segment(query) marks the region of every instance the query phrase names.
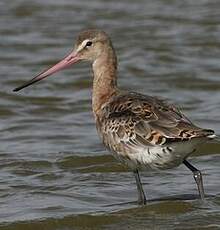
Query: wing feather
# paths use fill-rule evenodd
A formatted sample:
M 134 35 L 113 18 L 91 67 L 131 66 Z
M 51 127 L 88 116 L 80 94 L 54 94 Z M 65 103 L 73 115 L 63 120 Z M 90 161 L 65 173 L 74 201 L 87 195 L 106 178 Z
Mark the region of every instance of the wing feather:
M 204 137 L 214 134 L 214 131 L 200 128 L 194 125 L 179 109 L 163 100 L 158 98 L 135 93 L 124 93 L 114 97 L 110 102 L 109 102 L 102 107 L 98 128 L 105 144 L 115 151 L 121 151 L 122 145 L 131 147 L 144 146 L 153 146 L 170 144 L 170 142 L 187 141 L 193 138 Z

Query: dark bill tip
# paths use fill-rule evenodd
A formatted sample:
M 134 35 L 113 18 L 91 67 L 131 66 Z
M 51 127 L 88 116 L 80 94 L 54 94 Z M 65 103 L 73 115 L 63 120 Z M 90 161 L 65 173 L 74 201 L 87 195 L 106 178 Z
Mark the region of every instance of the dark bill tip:
M 24 84 L 20 86 L 15 88 L 14 90 L 13 88 L 13 92 L 16 92 L 22 90 L 24 88 L 28 87 L 30 85 L 35 83 L 36 82 L 40 81 L 42 79 L 34 79 L 36 78 L 33 79 L 28 82 L 27 82 Z

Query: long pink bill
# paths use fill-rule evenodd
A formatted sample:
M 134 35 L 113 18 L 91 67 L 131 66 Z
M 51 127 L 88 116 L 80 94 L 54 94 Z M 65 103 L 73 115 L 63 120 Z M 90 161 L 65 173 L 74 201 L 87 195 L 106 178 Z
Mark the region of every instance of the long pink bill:
M 76 54 L 72 53 L 71 53 L 62 60 L 53 66 L 46 70 L 41 73 L 29 81 L 18 87 L 12 90 L 14 91 L 18 91 L 41 80 L 63 69 L 67 68 L 78 61 L 79 61 L 79 59 Z

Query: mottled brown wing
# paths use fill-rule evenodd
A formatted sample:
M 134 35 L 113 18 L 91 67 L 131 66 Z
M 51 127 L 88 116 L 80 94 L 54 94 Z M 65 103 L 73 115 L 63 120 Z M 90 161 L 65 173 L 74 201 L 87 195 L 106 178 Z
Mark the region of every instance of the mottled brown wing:
M 124 93 L 113 98 L 107 105 L 103 106 L 102 111 L 101 126 L 100 126 L 103 139 L 106 145 L 110 145 L 117 149 L 117 144 L 122 143 L 134 145 L 141 145 L 148 146 L 163 145 L 178 141 L 186 141 L 198 137 L 205 137 L 214 133 L 212 130 L 206 130 L 195 126 L 177 108 L 172 105 L 167 103 L 163 100 L 157 98 L 135 93 Z

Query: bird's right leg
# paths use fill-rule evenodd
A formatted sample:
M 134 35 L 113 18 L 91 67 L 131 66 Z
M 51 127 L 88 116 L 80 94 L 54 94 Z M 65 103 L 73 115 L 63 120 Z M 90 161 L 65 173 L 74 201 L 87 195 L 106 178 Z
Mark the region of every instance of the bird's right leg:
M 138 194 L 138 203 L 142 205 L 145 205 L 146 203 L 146 199 L 144 191 L 142 185 L 139 174 L 138 170 L 137 169 L 133 171 L 135 176 L 137 188 Z
M 183 163 L 183 164 L 193 172 L 193 176 L 196 182 L 198 188 L 199 194 L 201 199 L 204 200 L 205 196 L 203 184 L 202 175 L 200 171 L 188 162 L 189 161 L 184 160 Z

